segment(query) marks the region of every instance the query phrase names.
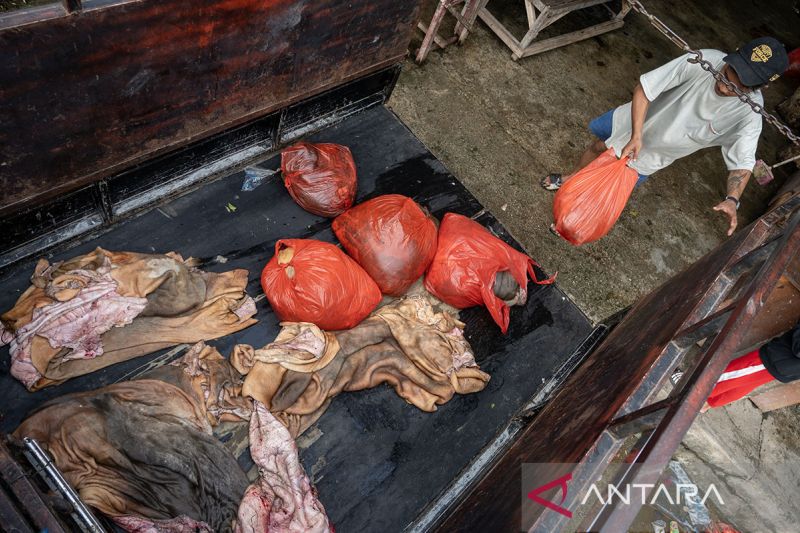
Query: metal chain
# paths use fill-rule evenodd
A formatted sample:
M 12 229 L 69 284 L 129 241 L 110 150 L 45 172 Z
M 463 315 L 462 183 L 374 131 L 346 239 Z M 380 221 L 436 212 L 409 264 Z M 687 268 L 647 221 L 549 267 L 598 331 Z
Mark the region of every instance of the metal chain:
M 717 80 L 721 82 L 738 96 L 739 100 L 749 105 L 754 112 L 759 114 L 769 123 L 796 145 L 800 146 L 800 137 L 792 132 L 790 128 L 773 115 L 765 111 L 763 106 L 754 101 L 744 92 L 724 76 L 721 72 L 717 71 L 709 61 L 703 58 L 702 52 L 693 49 L 678 35 L 657 17 L 649 13 L 639 0 L 625 0 L 633 10 L 646 17 L 655 28 L 681 49 L 696 57 L 688 59 L 689 62 L 699 64 L 701 68 L 708 72 Z

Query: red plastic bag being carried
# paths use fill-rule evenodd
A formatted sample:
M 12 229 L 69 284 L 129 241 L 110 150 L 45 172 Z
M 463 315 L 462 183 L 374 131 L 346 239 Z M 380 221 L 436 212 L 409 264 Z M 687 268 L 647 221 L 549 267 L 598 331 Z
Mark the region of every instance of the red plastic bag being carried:
M 361 267 L 337 247 L 331 244 L 314 240 L 286 239 L 276 242 L 275 254 L 262 271 L 261 284 L 268 301 L 281 321 L 310 322 L 325 330 L 349 329 L 361 322 L 378 304 L 382 297 L 377 285 Z
M 352 206 L 356 194 L 357 184 L 355 164 L 350 150 L 345 146 L 334 144 L 315 144 L 302 142 L 286 148 L 281 155 L 281 169 L 285 185 L 292 198 L 304 209 L 314 214 L 332 218 L 339 215 Z
M 581 170 L 559 188 L 555 196 L 553 210 L 556 231 L 565 239 L 575 245 L 585 244 L 599 239 L 608 233 L 614 225 L 622 212 L 638 179 L 637 171 L 627 166 L 628 157 L 617 159 L 613 149 L 609 149 Z
M 347 252 L 356 260 L 373 279 L 384 294 L 401 295 L 424 273 L 436 253 L 437 227 L 432 218 L 412 199 L 402 195 L 392 194 L 380 196 L 351 208 L 333 221 L 333 230 Z
M 425 286 L 427 290 L 446 303 L 460 309 L 482 304 L 486 306 L 495 322 L 499 325 L 503 333 L 507 332 L 509 321 L 509 305 L 495 294 L 495 282 L 502 272 L 509 272 L 516 284 L 520 293 L 517 299 L 518 303 L 524 303 L 527 297 L 527 274 L 538 284 L 548 284 L 554 282 L 554 277 L 544 281 L 537 280 L 533 267 L 538 265 L 528 256 L 516 250 L 492 234 L 477 222 L 458 214 L 448 213 L 444 216 L 439 230 L 437 251 L 425 277 Z

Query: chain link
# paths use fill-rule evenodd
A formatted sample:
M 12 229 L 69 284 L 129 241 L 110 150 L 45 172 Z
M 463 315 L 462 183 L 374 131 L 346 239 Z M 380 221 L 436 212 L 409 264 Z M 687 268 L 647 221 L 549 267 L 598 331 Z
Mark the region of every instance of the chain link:
M 709 61 L 703 58 L 702 52 L 693 49 L 678 35 L 657 17 L 649 13 L 639 0 L 622 0 L 627 2 L 633 10 L 647 18 L 654 27 L 677 46 L 686 52 L 695 56 L 687 61 L 700 65 L 702 69 L 710 73 L 717 81 L 721 82 L 730 90 L 735 93 L 740 100 L 749 105 L 752 110 L 760 115 L 769 123 L 796 145 L 800 146 L 800 137 L 793 133 L 789 127 L 781 122 L 778 118 L 764 110 L 763 106 L 754 101 L 744 92 L 724 76 L 721 72 L 717 71 Z

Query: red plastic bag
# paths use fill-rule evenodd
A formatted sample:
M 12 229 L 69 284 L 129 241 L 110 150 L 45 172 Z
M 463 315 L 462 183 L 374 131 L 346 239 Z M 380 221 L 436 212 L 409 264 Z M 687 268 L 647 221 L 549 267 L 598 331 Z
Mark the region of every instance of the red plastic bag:
M 477 222 L 458 214 L 448 213 L 444 216 L 439 230 L 437 251 L 425 277 L 425 286 L 427 290 L 446 303 L 460 309 L 482 304 L 486 306 L 495 322 L 499 325 L 503 333 L 507 332 L 509 321 L 509 306 L 493 292 L 493 286 L 498 272 L 509 271 L 527 298 L 527 274 L 538 284 L 550 284 L 555 278 L 542 281 L 537 280 L 533 267 L 538 265 L 528 256 L 516 250 L 492 234 Z
M 555 196 L 553 210 L 556 231 L 566 240 L 577 245 L 589 243 L 599 239 L 608 233 L 614 225 L 622 212 L 638 179 L 638 173 L 627 165 L 628 157 L 617 159 L 613 149 L 608 149 L 589 164 L 580 170 L 559 189 Z
M 353 205 L 357 187 L 356 170 L 351 151 L 345 146 L 334 144 L 315 144 L 302 142 L 286 148 L 281 155 L 281 169 L 285 185 L 292 198 L 304 209 L 314 214 L 332 218 L 338 216 Z
M 332 227 L 337 237 L 351 257 L 355 259 L 373 279 L 384 294 L 401 295 L 424 273 L 436 252 L 437 228 L 433 219 L 412 199 L 402 195 L 393 194 L 380 196 L 351 208 L 334 220 Z
M 349 329 L 361 322 L 378 304 L 382 297 L 377 285 L 359 265 L 336 246 L 321 241 L 300 239 L 286 239 L 276 242 L 275 254 L 262 271 L 261 284 L 268 301 L 281 321 L 310 322 L 325 330 Z

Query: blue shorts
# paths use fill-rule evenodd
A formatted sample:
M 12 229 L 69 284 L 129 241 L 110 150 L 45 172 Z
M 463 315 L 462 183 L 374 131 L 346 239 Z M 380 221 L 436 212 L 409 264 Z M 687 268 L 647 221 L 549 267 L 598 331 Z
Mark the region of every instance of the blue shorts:
M 588 125 L 590 132 L 604 142 L 612 136 L 612 129 L 614 108 L 601 115 L 593 119 Z M 648 179 L 648 176 L 640 174 L 636 186 L 641 185 L 644 181 Z

